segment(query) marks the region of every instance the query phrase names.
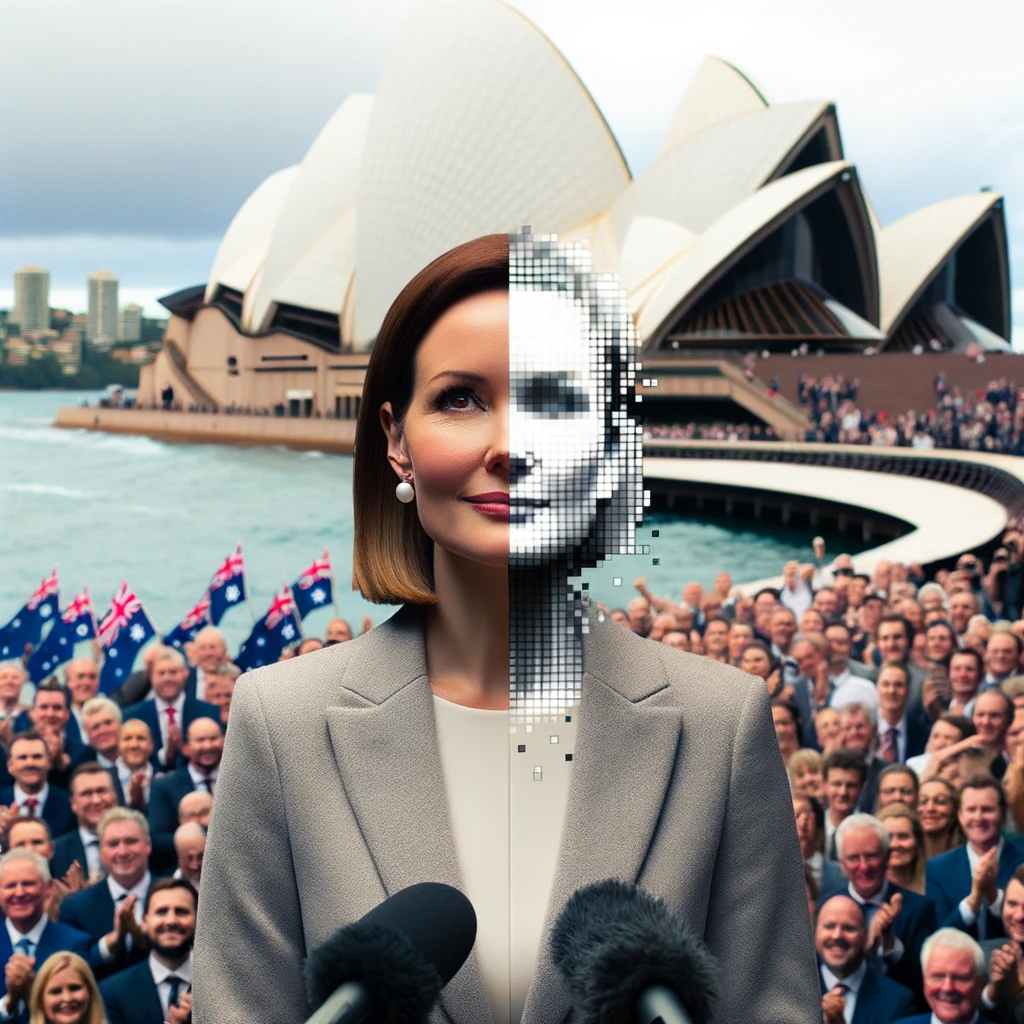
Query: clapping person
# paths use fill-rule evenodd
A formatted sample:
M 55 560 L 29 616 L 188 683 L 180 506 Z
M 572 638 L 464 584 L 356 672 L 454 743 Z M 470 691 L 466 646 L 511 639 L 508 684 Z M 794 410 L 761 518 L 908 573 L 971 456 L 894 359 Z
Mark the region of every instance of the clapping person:
M 983 1009 L 995 1021 L 1019 1024 L 1024 1018 L 1024 959 L 1021 954 L 1024 941 L 1024 867 L 1018 867 L 1007 883 L 1001 912 L 1006 938 L 988 939 L 980 943 L 989 965 L 989 983 L 983 994 Z
M 104 873 L 97 827 L 105 812 L 118 803 L 111 774 L 96 762 L 86 762 L 75 769 L 70 782 L 71 807 L 77 818 L 77 827 L 56 839 L 51 867 L 55 876 L 63 876 L 76 861 L 90 882 L 98 881 Z
M 12 849 L 0 859 L 0 905 L 5 921 L 0 930 L 0 959 L 5 964 L 0 1005 L 0 1019 L 16 1019 L 20 1014 L 20 1008 L 28 999 L 35 974 L 35 967 L 53 953 L 70 950 L 85 954 L 89 945 L 89 935 L 68 925 L 50 921 L 45 912 L 51 886 L 51 877 L 46 860 L 28 849 Z
M 60 952 L 52 955 L 43 963 L 34 980 L 29 1001 L 28 1024 L 107 1024 L 103 1006 L 95 979 L 86 961 L 76 953 Z
M 822 1015 L 824 1024 L 888 1024 L 896 1017 L 912 1012 L 916 1006 L 913 993 L 869 964 L 867 955 L 868 933 L 863 907 L 848 896 L 839 894 L 825 900 L 818 911 L 815 932 L 815 939 L 822 990 Z
M 0 737 L 5 743 L 9 741 L 15 730 L 14 723 L 27 708 L 20 700 L 27 676 L 24 667 L 20 661 L 7 661 L 0 664 Z
M 115 766 L 119 784 L 126 805 L 143 813 L 148 809 L 151 785 L 155 774 L 151 760 L 154 752 L 154 744 L 149 727 L 145 722 L 137 719 L 130 719 L 123 723 L 119 731 L 118 746 L 118 756 Z
M 188 1024 L 191 1019 L 192 951 L 194 941 L 197 900 L 197 891 L 187 879 L 162 879 L 154 883 L 146 899 L 142 927 L 151 951 L 146 959 L 108 978 L 101 983 L 100 990 L 106 1009 L 109 1024 Z
M 9 746 L 7 766 L 9 774 L 14 780 L 13 784 L 0 789 L 0 823 L 5 829 L 13 817 L 39 817 L 46 821 L 53 836 L 59 836 L 74 826 L 74 817 L 68 797 L 64 791 L 49 784 L 48 779 L 51 763 L 50 750 L 43 738 L 33 731 L 16 733 Z

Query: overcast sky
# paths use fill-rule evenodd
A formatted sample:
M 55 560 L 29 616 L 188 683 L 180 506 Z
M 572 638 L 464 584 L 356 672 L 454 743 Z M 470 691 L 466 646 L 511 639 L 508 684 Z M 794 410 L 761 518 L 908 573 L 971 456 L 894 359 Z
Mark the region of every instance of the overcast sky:
M 0 90 L 0 307 L 12 303 L 12 270 L 29 261 L 51 269 L 53 303 L 84 306 L 84 277 L 100 265 L 115 270 L 122 282 L 122 301 L 140 300 L 155 315 L 155 296 L 205 280 L 220 237 L 240 204 L 268 173 L 298 161 L 335 108 L 353 91 L 374 91 L 391 38 L 409 0 L 120 0 L 4 0 L 0 23 L 4 44 L 4 88 Z M 714 53 L 740 66 L 775 101 L 830 99 L 837 103 L 846 156 L 854 162 L 884 224 L 928 203 L 988 186 L 1007 194 L 1017 347 L 1024 347 L 1024 103 L 1024 4 L 1017 0 L 772 0 L 515 0 L 566 56 L 596 98 L 636 174 L 649 165 L 684 86 L 705 54 Z

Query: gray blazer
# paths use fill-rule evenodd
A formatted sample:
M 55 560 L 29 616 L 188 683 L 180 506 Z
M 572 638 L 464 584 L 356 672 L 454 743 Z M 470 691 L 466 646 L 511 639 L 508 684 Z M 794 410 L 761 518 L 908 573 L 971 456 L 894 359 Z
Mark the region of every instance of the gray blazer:
M 361 638 L 245 675 L 235 692 L 204 865 L 194 962 L 194 1022 L 207 1024 L 300 1024 L 308 1012 L 302 981 L 303 957 L 341 926 L 357 919 L 395 891 L 424 880 L 460 886 L 460 871 L 448 813 L 426 669 L 421 615 L 408 607 Z M 639 638 L 613 623 L 595 624 L 585 642 L 583 691 L 570 792 L 546 931 L 577 887 L 611 877 L 638 882 L 688 920 L 723 966 L 724 986 L 718 1024 L 809 1024 L 820 1019 L 820 994 L 791 797 L 762 681 L 729 667 Z M 492 1019 L 474 954 L 443 992 L 431 1024 L 488 1024 Z M 543 946 L 527 1000 L 522 1024 L 560 1024 L 571 1019 L 572 999 Z

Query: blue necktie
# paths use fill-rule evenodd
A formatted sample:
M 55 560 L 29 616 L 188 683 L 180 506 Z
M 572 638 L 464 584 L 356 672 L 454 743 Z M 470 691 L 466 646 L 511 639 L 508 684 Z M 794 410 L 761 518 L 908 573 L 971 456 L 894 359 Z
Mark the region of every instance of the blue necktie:
M 166 979 L 169 985 L 169 991 L 168 1008 L 177 1006 L 182 982 L 183 980 L 174 975 L 171 975 Z
M 26 956 L 33 956 L 37 945 L 27 938 L 22 938 L 16 943 L 14 947 L 17 952 Z

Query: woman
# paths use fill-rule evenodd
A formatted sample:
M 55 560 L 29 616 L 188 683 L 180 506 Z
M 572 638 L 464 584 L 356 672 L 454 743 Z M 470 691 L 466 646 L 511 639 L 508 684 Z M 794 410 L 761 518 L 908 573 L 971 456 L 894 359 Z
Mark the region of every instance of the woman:
M 958 715 L 945 713 L 933 723 L 924 753 L 908 759 L 907 764 L 922 780 L 939 774 L 944 766 L 955 759 L 967 748 L 974 745 L 964 742 L 975 736 L 974 726 L 968 718 Z
M 816 738 L 823 755 L 842 745 L 842 729 L 839 711 L 834 708 L 828 706 L 818 709 L 814 717 Z
M 581 248 L 524 236 L 480 238 L 442 255 L 405 286 L 380 327 L 366 374 L 354 459 L 354 583 L 369 600 L 406 607 L 358 639 L 257 671 L 237 686 L 207 848 L 195 951 L 194 1024 L 256 1024 L 305 1019 L 302 959 L 336 931 L 408 885 L 431 880 L 463 888 L 478 912 L 476 953 L 446 987 L 430 1021 L 475 1024 L 564 1020 L 573 1002 L 547 951 L 551 924 L 575 889 L 608 878 L 633 879 L 690 922 L 720 960 L 725 978 L 718 1020 L 779 1023 L 810 1020 L 820 1002 L 789 794 L 762 681 L 603 623 L 568 582 L 570 570 L 630 548 L 641 503 L 640 435 L 632 411 L 636 364 L 630 317 L 621 291 L 592 273 Z M 524 771 L 535 800 L 549 799 L 518 832 L 509 824 Z M 544 707 L 578 701 L 578 713 L 548 722 Z M 532 725 L 516 717 L 525 705 L 536 718 Z
M 847 884 L 847 876 L 838 862 L 824 858 L 825 813 L 821 804 L 812 797 L 794 794 L 792 801 L 798 836 L 805 869 L 810 875 L 820 893 L 831 894 Z
M 36 972 L 29 1000 L 29 1024 L 107 1024 L 103 1005 L 93 974 L 84 959 L 72 952 L 61 952 L 51 955 Z
M 880 809 L 876 816 L 885 825 L 890 837 L 890 854 L 887 875 L 890 882 L 923 895 L 925 891 L 925 838 L 921 823 L 914 811 L 903 803 L 891 803 Z
M 761 677 L 765 681 L 771 698 L 781 697 L 787 698 L 792 696 L 792 687 L 783 685 L 779 665 L 764 641 L 754 640 L 747 644 L 740 657 L 739 667 L 743 672 Z
M 798 707 L 792 701 L 777 697 L 771 700 L 771 709 L 776 735 L 784 764 L 788 766 L 791 757 L 800 749 L 801 719 Z
M 965 842 L 958 823 L 958 798 L 957 791 L 953 784 L 941 778 L 931 778 L 920 784 L 916 811 L 922 828 L 924 839 L 923 847 L 926 860 L 947 852 Z
M 819 801 L 824 800 L 824 784 L 822 770 L 823 757 L 818 751 L 802 747 L 791 755 L 787 763 L 787 770 L 794 795 L 810 796 Z

